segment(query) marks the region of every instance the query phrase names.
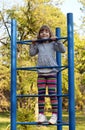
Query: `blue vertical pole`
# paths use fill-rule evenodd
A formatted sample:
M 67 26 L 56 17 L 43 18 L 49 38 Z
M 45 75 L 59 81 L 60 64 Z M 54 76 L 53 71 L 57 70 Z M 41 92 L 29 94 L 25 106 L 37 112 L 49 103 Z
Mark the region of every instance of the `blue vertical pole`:
M 16 22 L 13 18 L 11 21 L 11 130 L 16 130 Z
M 61 72 L 58 72 L 57 75 L 57 93 L 58 95 L 62 95 L 62 81 Z M 62 97 L 58 97 L 58 121 L 59 123 L 62 122 Z M 56 59 L 59 66 L 61 66 L 61 53 L 57 52 L 56 55 Z M 61 34 L 59 33 L 61 33 L 60 28 L 56 28 L 56 36 L 59 37 L 60 37 Z M 57 128 L 57 130 L 62 130 L 62 125 L 58 125 Z
M 75 130 L 75 102 L 74 97 L 75 99 L 74 88 L 74 41 L 73 26 L 73 14 L 72 13 L 68 13 L 67 16 L 67 28 L 68 42 L 68 83 L 69 89 L 68 87 L 69 99 L 69 130 Z

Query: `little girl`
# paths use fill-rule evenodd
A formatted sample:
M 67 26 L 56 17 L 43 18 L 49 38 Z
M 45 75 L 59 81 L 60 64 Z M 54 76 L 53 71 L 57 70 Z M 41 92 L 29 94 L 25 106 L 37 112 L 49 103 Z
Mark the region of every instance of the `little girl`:
M 46 91 L 46 86 L 48 86 L 48 93 L 50 98 L 50 100 L 52 108 L 52 116 L 48 122 L 51 124 L 56 124 L 57 122 L 57 107 L 58 105 L 56 93 L 57 83 L 56 75 L 58 71 L 56 68 L 51 68 L 49 67 L 56 66 L 57 66 L 56 59 L 56 51 L 63 53 L 65 52 L 65 48 L 61 42 L 56 40 L 56 39 L 53 35 L 49 27 L 45 25 L 43 25 L 40 29 L 38 33 L 37 39 L 41 39 L 43 41 L 39 42 L 36 42 L 39 40 L 33 40 L 32 44 L 30 46 L 30 56 L 35 56 L 37 53 L 38 57 L 38 59 L 37 66 L 39 67 L 43 67 L 39 69 L 38 70 L 38 77 L 37 82 L 38 90 L 38 94 L 40 95 L 38 99 L 38 105 L 39 111 L 38 122 L 40 123 L 47 122 L 47 119 L 44 113 L 45 99 L 46 98 L 42 95 L 45 95 Z M 44 40 L 46 39 L 52 39 L 50 40 Z M 49 68 L 44 68 L 44 67 L 48 67 Z M 50 95 L 54 95 L 52 96 L 50 96 Z

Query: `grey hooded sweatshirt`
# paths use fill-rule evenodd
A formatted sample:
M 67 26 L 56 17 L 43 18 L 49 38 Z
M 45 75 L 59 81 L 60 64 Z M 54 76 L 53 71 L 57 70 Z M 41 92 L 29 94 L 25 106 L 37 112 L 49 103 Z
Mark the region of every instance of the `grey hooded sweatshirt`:
M 58 66 L 56 60 L 56 51 L 62 53 L 66 52 L 65 51 L 65 48 L 63 44 L 64 43 L 62 43 L 59 41 L 56 42 L 54 41 L 50 42 L 40 43 L 31 44 L 30 47 L 29 52 L 30 56 L 33 56 L 38 55 L 38 59 L 37 64 L 38 67 L 44 67 L 41 69 L 38 69 L 38 73 L 44 75 L 53 74 L 58 72 L 58 68 L 44 68 L 45 67 L 47 67 Z

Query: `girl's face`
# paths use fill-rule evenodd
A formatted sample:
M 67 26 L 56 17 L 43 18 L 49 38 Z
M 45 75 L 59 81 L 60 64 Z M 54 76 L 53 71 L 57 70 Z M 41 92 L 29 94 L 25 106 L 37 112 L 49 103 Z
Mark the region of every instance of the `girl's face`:
M 42 39 L 46 39 L 50 38 L 50 35 L 49 30 L 45 29 L 41 31 L 40 34 L 40 38 Z

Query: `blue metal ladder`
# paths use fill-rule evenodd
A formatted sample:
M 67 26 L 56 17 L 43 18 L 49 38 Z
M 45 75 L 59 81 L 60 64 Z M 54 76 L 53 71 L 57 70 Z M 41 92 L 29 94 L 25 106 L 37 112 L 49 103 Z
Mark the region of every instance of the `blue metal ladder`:
M 75 91 L 74 84 L 74 42 L 73 25 L 73 15 L 72 13 L 68 13 L 67 16 L 67 37 L 60 38 L 58 39 L 66 39 L 68 42 L 68 66 L 61 66 L 61 54 L 59 53 L 57 53 L 57 55 L 56 59 L 58 63 L 59 67 L 57 67 L 62 69 L 60 70 L 66 69 L 64 68 L 68 68 L 68 94 L 62 94 L 62 90 L 61 75 L 61 71 L 57 73 L 57 85 L 58 91 L 57 89 L 58 105 L 58 122 L 60 122 L 56 124 L 57 128 L 57 130 L 62 130 L 62 126 L 67 125 L 68 125 L 69 129 L 70 130 L 75 130 L 75 94 L 74 89 Z M 36 122 L 17 122 L 16 119 L 16 110 L 17 98 L 20 97 L 26 97 L 24 96 L 31 97 L 37 97 L 40 95 L 16 95 L 16 91 L 17 85 L 16 86 L 17 76 L 17 71 L 20 70 L 29 70 L 38 69 L 38 67 L 21 68 L 17 68 L 16 62 L 17 58 L 16 54 L 17 50 L 17 44 L 25 44 L 29 42 L 31 42 L 31 40 L 25 41 L 21 41 L 19 42 L 15 39 L 17 39 L 16 28 L 16 20 L 14 19 L 12 19 L 11 24 L 11 130 L 17 130 L 17 126 L 18 124 L 29 125 L 38 125 L 38 123 Z M 68 106 L 69 114 L 69 122 L 67 123 L 62 122 L 62 97 L 66 97 L 64 96 L 68 97 L 68 103 L 69 101 Z M 60 28 L 57 28 L 56 30 L 56 34 L 59 38 L 60 37 Z

